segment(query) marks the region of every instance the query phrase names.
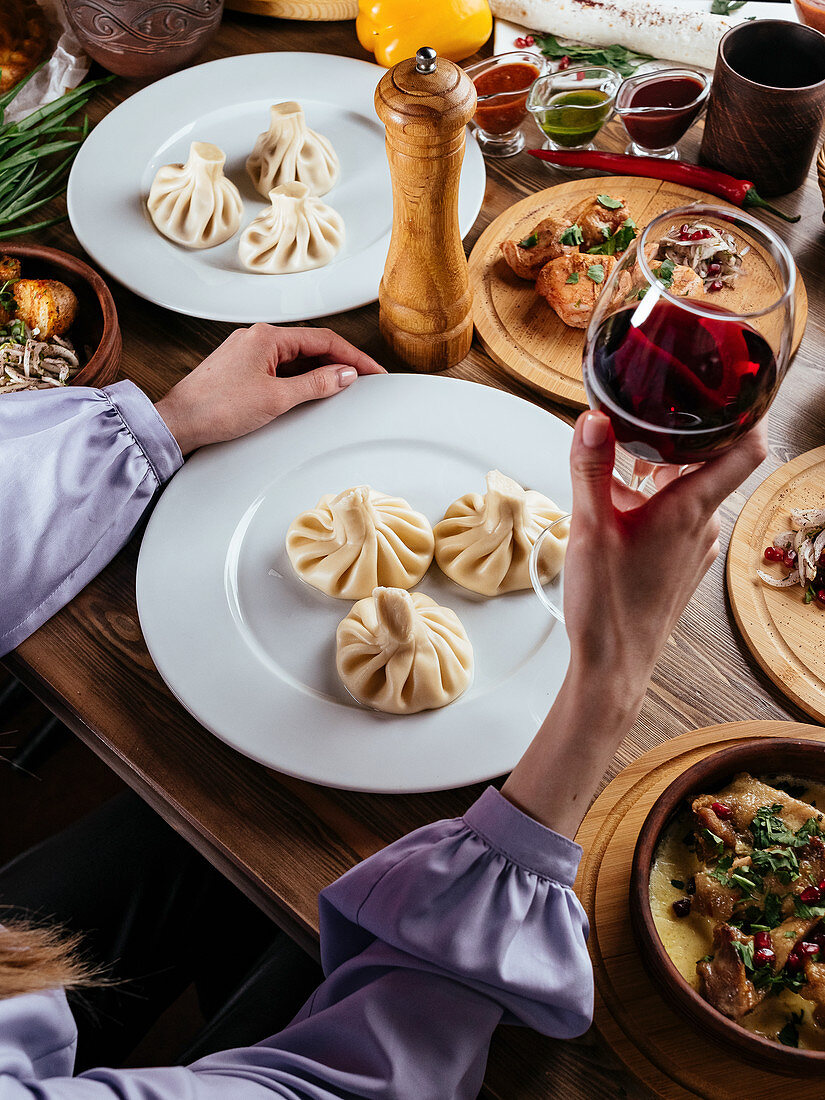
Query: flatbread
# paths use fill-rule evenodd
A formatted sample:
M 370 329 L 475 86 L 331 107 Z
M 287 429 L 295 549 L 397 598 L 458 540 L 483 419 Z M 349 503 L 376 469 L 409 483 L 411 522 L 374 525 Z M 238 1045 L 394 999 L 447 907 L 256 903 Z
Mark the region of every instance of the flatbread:
M 0 95 L 12 88 L 40 62 L 47 50 L 49 43 L 49 28 L 43 12 L 34 0 L 0 0 Z
M 490 0 L 494 15 L 537 31 L 598 46 L 617 44 L 654 57 L 678 60 L 683 64 L 714 69 L 719 40 L 737 21 L 729 18 L 669 5 L 668 0 Z

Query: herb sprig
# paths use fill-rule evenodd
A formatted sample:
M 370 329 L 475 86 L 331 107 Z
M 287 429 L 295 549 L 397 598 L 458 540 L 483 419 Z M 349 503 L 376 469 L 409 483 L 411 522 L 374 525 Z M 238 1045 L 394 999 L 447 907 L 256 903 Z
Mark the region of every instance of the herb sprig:
M 553 59 L 568 57 L 573 64 L 591 64 L 595 66 L 606 66 L 626 77 L 632 75 L 639 66 L 645 62 L 654 59 L 650 56 L 619 45 L 595 47 L 562 40 L 551 34 L 533 33 L 535 43 L 546 57 Z
M 712 0 L 711 9 L 711 14 L 726 16 L 745 6 L 746 0 Z
M 25 226 L 20 221 L 63 194 L 66 177 L 76 154 L 89 131 L 88 117 L 79 125 L 69 125 L 70 118 L 85 105 L 94 89 L 115 79 L 111 76 L 89 82 L 36 110 L 17 122 L 4 122 L 4 113 L 17 94 L 38 69 L 0 97 L 0 241 L 55 224 L 65 219 L 66 214 Z

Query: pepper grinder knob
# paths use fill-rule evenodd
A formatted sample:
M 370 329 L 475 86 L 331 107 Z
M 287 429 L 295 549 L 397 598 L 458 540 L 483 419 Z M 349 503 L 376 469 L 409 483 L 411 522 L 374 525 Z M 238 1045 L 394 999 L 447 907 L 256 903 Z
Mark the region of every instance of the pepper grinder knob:
M 430 47 L 421 47 L 415 56 L 400 62 L 383 76 L 375 92 L 375 108 L 386 129 L 386 145 L 393 190 L 393 221 L 391 241 L 379 293 L 381 334 L 395 355 L 417 371 L 440 371 L 461 362 L 472 344 L 472 301 L 467 264 L 458 221 L 458 190 L 465 143 L 465 126 L 476 110 L 476 92 L 473 83 L 460 67 L 440 56 Z

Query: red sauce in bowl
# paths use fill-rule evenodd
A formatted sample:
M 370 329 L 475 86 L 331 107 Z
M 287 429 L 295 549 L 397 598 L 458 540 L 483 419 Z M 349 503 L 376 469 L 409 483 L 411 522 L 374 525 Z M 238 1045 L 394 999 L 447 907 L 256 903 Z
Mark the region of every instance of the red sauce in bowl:
M 646 149 L 663 149 L 678 142 L 698 116 L 705 100 L 701 96 L 705 86 L 699 79 L 687 76 L 653 76 L 649 80 L 638 83 L 625 100 L 617 105 L 617 109 L 632 140 Z M 637 113 L 633 113 L 639 108 L 661 108 Z
M 825 33 L 825 4 L 816 0 L 794 0 L 794 5 L 800 21 L 816 30 Z
M 531 85 L 539 75 L 539 69 L 527 63 L 509 63 L 492 67 L 473 79 L 479 98 L 492 95 L 496 98 L 480 102 L 477 107 L 474 120 L 481 130 L 494 134 L 502 134 L 516 129 L 527 114 L 526 101 Z

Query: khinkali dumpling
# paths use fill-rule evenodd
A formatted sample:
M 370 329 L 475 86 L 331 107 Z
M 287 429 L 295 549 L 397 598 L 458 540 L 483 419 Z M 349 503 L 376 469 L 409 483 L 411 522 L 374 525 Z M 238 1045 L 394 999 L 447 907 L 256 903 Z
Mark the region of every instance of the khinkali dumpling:
M 302 106 L 293 100 L 272 106 L 269 130 L 260 134 L 253 151 L 245 163 L 255 188 L 265 197 L 273 188 L 282 184 L 297 182 L 305 184 L 313 196 L 320 196 L 330 190 L 337 180 L 340 172 L 339 160 L 331 144 L 327 138 L 307 127 Z
M 292 523 L 287 531 L 286 548 L 291 564 L 300 578 L 329 595 L 340 599 L 360 599 L 370 595 L 377 586 L 384 585 L 410 589 L 422 579 L 432 560 L 434 543 L 430 522 L 400 497 L 392 497 L 363 485 L 338 493 L 323 495 L 316 508 L 301 514 Z
M 424 593 L 409 593 L 401 589 L 377 587 L 371 596 L 356 603 L 337 628 L 337 669 L 344 686 L 357 701 L 372 708 L 396 714 L 408 714 L 444 706 L 458 698 L 469 687 L 473 672 L 473 650 L 466 633 L 455 612 L 439 605 Z
M 214 143 L 192 142 L 186 163 L 166 165 L 159 169 L 151 186 L 147 204 L 151 218 L 161 233 L 178 244 L 200 249 L 218 245 L 232 237 L 239 227 L 243 206 L 238 188 L 223 174 L 225 155 Z
M 541 531 L 565 514 L 548 498 L 533 490 L 526 490 L 497 470 L 486 475 L 487 494 L 468 493 L 450 505 L 443 519 L 434 526 L 436 561 L 444 573 L 463 587 L 489 597 L 531 586 L 528 567 L 530 552 Z M 547 536 L 542 546 L 540 565 L 542 578 L 548 582 L 562 569 L 567 542 L 567 533 Z
M 239 245 L 239 258 L 248 269 L 256 273 L 275 274 L 305 271 L 323 266 L 329 262 L 342 246 L 344 238 L 344 224 L 340 214 L 317 198 L 311 196 L 303 183 L 289 183 L 273 189 L 270 193 L 270 206 L 254 219 L 241 235 Z

